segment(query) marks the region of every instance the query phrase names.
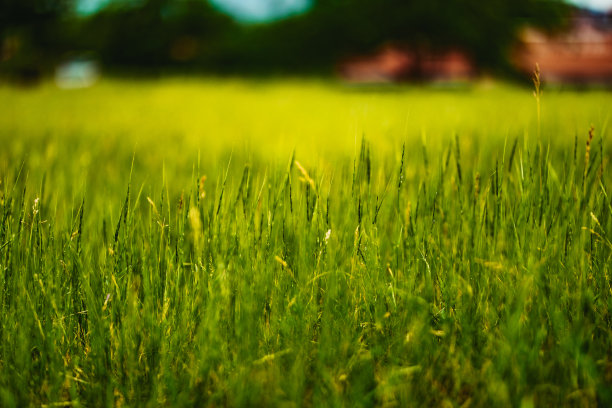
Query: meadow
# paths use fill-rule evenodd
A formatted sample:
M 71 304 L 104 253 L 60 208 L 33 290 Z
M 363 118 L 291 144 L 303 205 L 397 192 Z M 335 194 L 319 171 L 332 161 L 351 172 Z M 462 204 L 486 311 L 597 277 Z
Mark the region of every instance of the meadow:
M 544 89 L 535 99 L 532 88 L 489 82 L 454 87 L 428 86 L 357 87 L 315 80 L 264 80 L 172 78 L 155 81 L 107 79 L 89 89 L 59 90 L 51 82 L 32 89 L 0 87 L 0 407 L 265 406 L 499 406 L 612 406 L 612 225 L 610 119 L 612 92 Z

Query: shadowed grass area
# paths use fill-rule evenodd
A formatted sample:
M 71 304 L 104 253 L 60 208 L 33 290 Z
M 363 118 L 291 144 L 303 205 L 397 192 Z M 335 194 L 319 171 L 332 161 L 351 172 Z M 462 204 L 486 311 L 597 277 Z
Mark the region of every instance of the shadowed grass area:
M 498 85 L 474 86 L 459 90 L 404 87 L 365 92 L 322 82 L 220 82 L 177 79 L 142 83 L 104 82 L 92 89 L 63 92 L 48 86 L 32 90 L 0 89 L 0 97 L 8 114 L 0 116 L 0 300 L 0 406 L 303 406 L 339 405 L 442 406 L 612 405 L 612 216 L 608 110 L 612 97 L 606 92 L 543 92 L 539 138 L 535 100 L 529 90 Z

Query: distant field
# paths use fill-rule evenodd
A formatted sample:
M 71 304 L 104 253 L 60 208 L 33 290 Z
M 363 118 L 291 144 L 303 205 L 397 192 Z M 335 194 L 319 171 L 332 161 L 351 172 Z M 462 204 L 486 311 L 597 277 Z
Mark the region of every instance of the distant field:
M 30 89 L 0 88 L 0 406 L 485 406 L 612 406 L 612 175 L 610 171 L 612 92 L 543 90 L 539 120 L 533 90 L 488 82 L 453 88 L 434 86 L 357 87 L 319 81 L 274 81 L 169 79 L 135 82 L 108 79 L 89 89 L 63 91 L 50 84 Z

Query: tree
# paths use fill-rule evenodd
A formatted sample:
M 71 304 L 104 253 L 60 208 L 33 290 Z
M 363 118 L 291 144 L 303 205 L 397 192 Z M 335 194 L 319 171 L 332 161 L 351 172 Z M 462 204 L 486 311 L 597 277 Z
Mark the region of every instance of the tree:
M 265 32 L 260 43 L 264 44 L 265 54 L 273 57 L 276 49 L 283 60 L 293 56 L 295 65 L 306 66 L 314 64 L 332 64 L 339 56 L 370 52 L 385 43 L 395 43 L 415 49 L 433 51 L 451 48 L 460 48 L 472 56 L 480 66 L 487 68 L 507 68 L 507 56 L 509 49 L 516 41 L 520 28 L 528 24 L 551 29 L 560 25 L 569 8 L 560 0 L 347 0 L 317 0 L 310 12 L 261 29 Z
M 64 41 L 61 26 L 63 17 L 67 15 L 73 6 L 73 0 L 0 0 L 0 43 L 2 50 L 0 57 L 2 64 L 1 72 L 27 79 L 36 79 L 44 69 L 50 58 L 57 54 L 57 50 L 61 48 Z
M 152 68 L 177 65 L 184 66 L 204 65 L 211 52 L 233 28 L 235 24 L 230 18 L 216 11 L 207 1 L 197 0 L 148 0 L 138 5 L 126 7 L 110 6 L 82 23 L 79 45 L 82 49 L 96 49 L 105 64 L 117 66 Z

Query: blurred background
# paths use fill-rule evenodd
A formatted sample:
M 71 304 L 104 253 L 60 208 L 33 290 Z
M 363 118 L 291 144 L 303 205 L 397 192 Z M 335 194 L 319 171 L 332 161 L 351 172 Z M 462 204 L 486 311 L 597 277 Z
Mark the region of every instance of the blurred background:
M 612 76 L 612 0 L 430 0 L 426 1 L 392 0 L 0 0 L 0 76 L 2 80 L 25 85 L 34 84 L 46 77 L 54 77 L 59 87 L 83 87 L 91 85 L 100 75 L 157 76 L 165 74 L 193 74 L 229 76 L 248 75 L 265 77 L 274 75 L 338 77 L 345 81 L 358 83 L 435 80 L 459 81 L 488 76 L 527 79 L 538 61 L 544 79 L 551 82 L 591 83 L 611 83 Z

